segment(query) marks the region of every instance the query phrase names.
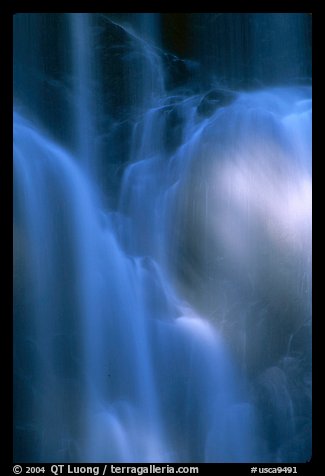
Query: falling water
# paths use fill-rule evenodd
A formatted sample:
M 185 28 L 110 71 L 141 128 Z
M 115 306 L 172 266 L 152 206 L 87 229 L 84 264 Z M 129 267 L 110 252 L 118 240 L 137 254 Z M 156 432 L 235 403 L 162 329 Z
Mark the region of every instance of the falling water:
M 86 15 L 79 13 L 72 16 L 71 22 L 73 58 L 74 72 L 74 81 L 73 90 L 75 94 L 75 98 L 73 102 L 75 109 L 75 117 L 73 120 L 75 127 L 76 145 L 75 150 L 79 158 L 89 170 L 92 168 L 91 162 L 93 158 L 94 142 L 96 124 L 94 108 L 93 90 L 96 88 L 96 84 L 92 80 L 95 76 L 94 58 L 93 57 L 94 48 L 92 44 L 91 35 L 90 15 Z
M 309 17 L 305 14 L 193 14 L 47 14 L 18 14 L 15 19 L 14 82 L 14 451 L 17 462 L 306 462 L 311 456 L 311 103 L 309 43 Z M 278 41 L 289 33 L 294 37 L 288 44 L 290 58 L 280 50 Z M 214 43 L 221 35 L 225 40 L 225 51 Z M 28 46 L 37 51 L 39 60 L 25 52 Z M 245 51 L 235 49 L 245 37 Z M 271 72 L 269 63 L 271 59 L 278 65 Z M 176 29 L 185 36 L 176 41 Z

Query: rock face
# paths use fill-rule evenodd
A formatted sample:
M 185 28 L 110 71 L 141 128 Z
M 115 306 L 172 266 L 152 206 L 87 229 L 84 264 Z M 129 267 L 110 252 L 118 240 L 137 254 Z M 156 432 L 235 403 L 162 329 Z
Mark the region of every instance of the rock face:
M 218 108 L 225 107 L 231 104 L 236 98 L 237 94 L 231 91 L 219 89 L 214 89 L 205 95 L 197 107 L 197 111 L 199 115 L 205 117 L 210 117 Z

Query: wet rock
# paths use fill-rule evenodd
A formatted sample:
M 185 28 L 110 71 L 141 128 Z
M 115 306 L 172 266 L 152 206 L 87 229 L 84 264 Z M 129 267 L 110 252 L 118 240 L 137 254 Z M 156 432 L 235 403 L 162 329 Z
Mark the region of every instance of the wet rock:
M 206 117 L 210 117 L 216 110 L 222 107 L 225 107 L 229 105 L 237 98 L 237 94 L 233 92 L 228 90 L 218 89 L 214 89 L 205 95 L 199 104 L 197 108 L 197 113 L 202 116 Z
M 198 78 L 200 73 L 200 68 L 199 64 L 193 61 L 181 59 L 174 55 L 169 53 L 164 53 L 162 56 L 162 60 L 164 68 L 165 76 L 165 86 L 167 90 L 171 90 L 176 88 L 185 87 L 190 84 L 193 85 Z

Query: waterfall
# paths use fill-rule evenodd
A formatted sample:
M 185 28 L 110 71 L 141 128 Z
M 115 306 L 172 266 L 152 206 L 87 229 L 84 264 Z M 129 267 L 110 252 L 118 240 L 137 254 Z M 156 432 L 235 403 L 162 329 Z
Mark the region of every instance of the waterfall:
M 303 462 L 311 458 L 311 85 L 305 77 L 309 74 L 308 16 L 304 14 L 225 14 L 193 14 L 77 14 L 19 14 L 15 20 L 14 85 L 14 456 L 16 462 L 186 462 Z M 265 36 L 278 67 L 271 73 L 259 42 L 264 24 L 268 26 Z M 252 74 L 235 53 L 240 31 L 253 41 L 245 49 Z M 279 48 L 277 37 L 286 39 L 288 23 L 297 40 L 290 39 L 290 64 Z M 222 62 L 227 52 L 207 42 L 224 34 L 231 61 Z M 175 27 L 192 33 L 182 45 L 175 40 Z M 25 47 L 36 43 L 40 58 L 24 54 Z M 32 84 L 41 91 L 36 102 L 31 101 Z M 202 42 L 190 48 L 190 40 L 200 36 Z M 243 71 L 244 82 L 237 81 Z
M 95 140 L 94 142 L 96 124 L 95 123 L 94 100 L 92 92 L 96 87 L 96 83 L 92 80 L 95 76 L 94 59 L 94 48 L 92 44 L 92 40 L 90 20 L 90 16 L 80 13 L 72 16 L 71 21 L 72 44 L 74 71 L 74 84 L 73 89 L 75 96 L 73 103 L 75 107 L 75 117 L 73 121 L 75 125 L 76 145 L 75 149 L 80 161 L 91 170 L 94 166 L 91 164 L 94 154 Z

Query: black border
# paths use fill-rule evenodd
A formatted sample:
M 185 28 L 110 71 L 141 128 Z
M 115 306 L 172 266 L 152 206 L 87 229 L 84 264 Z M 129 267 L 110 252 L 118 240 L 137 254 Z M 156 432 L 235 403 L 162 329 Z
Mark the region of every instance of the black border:
M 13 460 L 13 427 L 12 423 L 13 407 L 12 387 L 13 383 L 12 345 L 13 339 L 12 323 L 13 309 L 13 270 L 12 266 L 13 246 L 12 220 L 13 214 L 13 201 L 12 141 L 13 137 L 12 121 L 13 89 L 13 33 L 12 20 L 15 13 L 33 13 L 85 12 L 96 13 L 102 10 L 121 12 L 123 5 L 112 5 L 108 2 L 93 1 L 89 2 L 60 1 L 49 0 L 42 5 L 34 1 L 2 0 L 0 7 L 1 61 L 2 66 L 1 79 L 2 83 L 1 118 L 1 163 L 0 182 L 1 204 L 1 263 L 2 279 L 0 288 L 2 292 L 2 338 L 5 354 L 2 359 L 2 368 L 4 373 L 3 388 L 6 397 L 3 401 L 3 432 L 2 445 L 5 457 L 4 465 L 9 474 L 13 474 L 12 470 Z M 212 6 L 219 11 L 244 13 L 250 12 L 307 13 L 313 15 L 313 96 L 316 100 L 313 109 L 313 204 L 318 204 L 322 199 L 318 194 L 317 180 L 320 176 L 319 163 L 323 158 L 320 152 L 320 116 L 321 62 L 317 61 L 322 42 L 320 33 L 324 19 L 320 10 L 320 2 L 268 1 L 259 1 L 254 6 L 244 3 L 236 4 L 213 5 L 208 1 L 205 11 L 210 12 Z M 199 467 L 199 474 L 214 472 L 222 474 L 251 474 L 251 467 L 275 467 L 296 466 L 298 475 L 318 474 L 317 469 L 322 460 L 320 440 L 322 433 L 320 403 L 321 375 L 322 361 L 320 352 L 321 338 L 320 323 L 323 317 L 319 311 L 320 307 L 317 303 L 319 282 L 317 279 L 318 273 L 313 259 L 313 410 L 313 452 L 311 461 L 304 464 L 253 464 L 247 463 L 212 464 L 208 463 L 192 464 Z M 135 11 L 133 4 L 124 6 L 124 12 L 171 12 L 165 2 L 154 3 L 152 1 L 139 3 Z M 313 207 L 313 256 L 317 256 L 318 261 L 317 247 L 322 236 L 321 228 L 318 230 L 317 208 Z M 36 464 L 48 468 L 45 474 L 50 474 L 50 464 Z M 194 12 L 194 8 L 189 9 L 194 13 L 201 13 L 205 6 L 200 2 L 201 12 Z M 22 464 L 24 468 L 33 464 Z M 128 466 L 147 466 L 131 464 Z M 245 5 L 245 12 L 241 11 Z

